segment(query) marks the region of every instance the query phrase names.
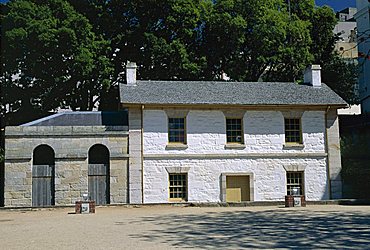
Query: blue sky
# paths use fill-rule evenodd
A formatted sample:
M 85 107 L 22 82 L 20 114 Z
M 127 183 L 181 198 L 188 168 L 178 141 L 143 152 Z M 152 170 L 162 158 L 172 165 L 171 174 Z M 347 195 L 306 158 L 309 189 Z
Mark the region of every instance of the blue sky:
M 327 5 L 331 7 L 336 11 L 339 11 L 348 7 L 356 7 L 356 0 L 315 0 L 316 4 L 316 5 L 320 6 L 325 5 Z
M 315 1 L 318 6 L 327 5 L 331 7 L 336 11 L 342 10 L 343 9 L 347 7 L 356 7 L 356 0 L 315 0 Z M 0 2 L 6 2 L 9 0 L 0 0 Z

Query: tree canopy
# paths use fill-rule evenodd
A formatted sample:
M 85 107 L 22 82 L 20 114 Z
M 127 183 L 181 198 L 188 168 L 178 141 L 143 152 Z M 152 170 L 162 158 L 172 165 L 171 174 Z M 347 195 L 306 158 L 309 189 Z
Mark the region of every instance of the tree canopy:
M 2 71 L 1 82 L 3 90 L 3 103 L 9 105 L 8 109 L 14 112 L 18 111 L 23 112 L 34 109 L 45 111 L 68 105 L 74 109 L 88 110 L 92 108 L 93 101 L 92 97 L 104 89 L 109 87 L 112 68 L 108 55 L 109 51 L 109 42 L 103 39 L 100 34 L 95 34 L 88 19 L 78 12 L 67 2 L 63 0 L 18 0 L 10 2 L 2 8 L 2 24 L 1 37 L 2 41 L 1 54 Z
M 210 80 L 219 79 L 224 72 L 234 81 L 299 81 L 302 77 L 302 72 L 309 63 L 322 64 L 324 81 L 331 81 L 330 86 L 348 101 L 354 100 L 350 91 L 354 79 L 341 60 L 332 52 L 336 37 L 333 31 L 336 20 L 334 12 L 327 7 L 315 7 L 314 0 L 134 0 L 15 0 L 2 6 L 2 46 L 1 51 L 3 99 L 2 103 L 8 105 L 14 111 L 21 111 L 31 108 L 45 111 L 62 106 L 69 106 L 74 109 L 91 110 L 95 101 L 92 96 L 105 96 L 110 85 L 122 76 L 124 66 L 127 61 L 135 61 L 140 66 L 139 79 L 159 79 Z M 347 73 L 336 74 L 340 70 Z M 336 83 L 331 80 L 336 76 Z

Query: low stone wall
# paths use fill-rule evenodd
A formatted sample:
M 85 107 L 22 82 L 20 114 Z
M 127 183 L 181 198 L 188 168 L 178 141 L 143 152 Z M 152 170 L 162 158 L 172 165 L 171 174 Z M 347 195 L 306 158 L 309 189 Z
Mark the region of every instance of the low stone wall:
M 110 156 L 110 203 L 128 203 L 128 136 L 127 127 L 117 126 L 112 127 L 102 126 L 49 126 L 45 127 L 39 126 L 23 127 L 6 127 L 5 160 L 5 181 L 4 194 L 5 206 L 19 207 L 26 206 L 32 206 L 32 175 L 33 153 L 34 149 L 40 145 L 48 145 L 54 150 L 55 158 L 55 205 L 73 205 L 76 201 L 81 199 L 81 195 L 88 192 L 88 154 L 89 150 L 93 145 L 102 144 L 108 148 Z

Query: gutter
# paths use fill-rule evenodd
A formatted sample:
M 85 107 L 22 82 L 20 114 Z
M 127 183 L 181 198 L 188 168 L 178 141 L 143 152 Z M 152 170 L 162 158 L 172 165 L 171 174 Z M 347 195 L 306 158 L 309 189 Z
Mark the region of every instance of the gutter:
M 326 165 L 327 171 L 327 177 L 328 187 L 329 195 L 329 199 L 332 199 L 331 185 L 330 174 L 329 157 L 329 153 L 328 136 L 328 112 L 332 106 L 328 105 L 325 112 L 325 150 L 327 155 L 326 157 L 327 161 Z

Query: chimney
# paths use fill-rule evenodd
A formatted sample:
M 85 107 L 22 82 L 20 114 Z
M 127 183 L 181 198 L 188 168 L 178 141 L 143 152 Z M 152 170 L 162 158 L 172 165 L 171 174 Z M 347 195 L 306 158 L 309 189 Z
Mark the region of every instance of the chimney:
M 309 65 L 311 66 L 307 67 L 304 73 L 304 83 L 308 84 L 314 87 L 315 88 L 320 88 L 321 86 L 321 66 L 319 65 Z
M 135 86 L 136 84 L 136 71 L 137 67 L 135 62 L 127 62 L 126 67 L 126 81 L 128 86 Z

